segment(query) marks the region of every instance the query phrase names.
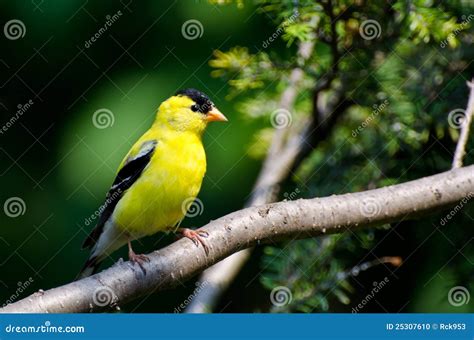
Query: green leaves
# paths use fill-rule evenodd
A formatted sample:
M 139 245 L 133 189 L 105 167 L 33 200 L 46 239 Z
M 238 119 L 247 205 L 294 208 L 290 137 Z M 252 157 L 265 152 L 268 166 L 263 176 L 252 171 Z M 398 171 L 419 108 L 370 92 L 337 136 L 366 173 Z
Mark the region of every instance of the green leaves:
M 471 10 L 453 2 L 423 0 L 382 2 L 376 1 L 273 1 L 254 1 L 274 26 L 274 32 L 264 45 L 256 49 L 237 47 L 225 52 L 218 51 L 210 64 L 215 68 L 213 75 L 226 78 L 232 89 L 230 95 L 245 94 L 237 105 L 239 112 L 249 120 L 266 120 L 250 147 L 250 155 L 262 157 L 274 131 L 268 127 L 268 118 L 277 107 L 291 69 L 299 67 L 305 72 L 304 80 L 298 89 L 299 96 L 292 113 L 293 124 L 312 115 L 314 100 L 321 106 L 327 105 L 341 89 L 354 104 L 344 111 L 327 135 L 300 165 L 293 177 L 291 185 L 299 189 L 303 198 L 358 191 L 400 182 L 447 170 L 452 156 L 453 142 L 457 137 L 457 130 L 448 124 L 448 112 L 465 106 L 465 81 L 473 73 L 465 72 L 474 57 L 469 45 L 474 39 L 471 24 L 474 20 Z M 304 312 L 327 311 L 336 300 L 343 305 L 350 303 L 352 287 L 346 273 L 385 235 L 383 231 L 331 236 L 315 240 L 303 240 L 266 247 L 262 262 L 261 283 L 271 291 L 281 285 L 292 292 L 292 303 L 282 306 L 273 305 L 272 312 L 300 311 Z M 315 39 L 315 48 L 307 62 L 302 63 L 295 57 L 294 44 Z M 322 92 L 313 90 L 328 79 L 329 83 Z M 332 117 L 316 117 L 321 124 Z M 312 98 L 317 91 L 318 98 Z
M 311 24 L 307 23 L 295 23 L 289 25 L 285 27 L 285 32 L 282 37 L 288 42 L 287 45 L 288 47 L 296 41 L 309 41 L 312 37 L 312 33 L 314 29 Z
M 398 2 L 393 7 L 399 11 L 399 20 L 405 20 L 403 31 L 415 44 L 424 43 L 428 43 L 432 40 L 438 43 L 445 40 L 444 45 L 453 48 L 459 46 L 458 34 L 463 30 L 467 29 L 470 25 L 468 20 L 461 18 L 458 19 L 450 14 L 448 9 L 441 3 L 435 3 L 432 1 L 418 0 L 413 2 L 408 6 L 402 2 Z
M 237 92 L 252 90 L 262 88 L 266 82 L 272 80 L 276 76 L 276 72 L 274 72 L 273 65 L 266 53 L 262 52 L 253 55 L 249 53 L 247 48 L 241 47 L 234 47 L 227 52 L 223 52 L 218 50 L 214 52 L 214 58 L 208 64 L 216 69 L 210 73 L 215 77 L 229 77 L 228 84 Z

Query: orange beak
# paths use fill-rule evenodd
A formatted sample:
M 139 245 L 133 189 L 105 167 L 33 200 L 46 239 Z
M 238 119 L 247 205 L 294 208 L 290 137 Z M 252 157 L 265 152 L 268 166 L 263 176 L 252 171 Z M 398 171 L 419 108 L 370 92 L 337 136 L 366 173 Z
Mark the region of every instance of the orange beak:
M 209 122 L 221 121 L 222 122 L 227 122 L 228 120 L 217 108 L 213 107 L 207 114 L 206 116 L 206 120 Z

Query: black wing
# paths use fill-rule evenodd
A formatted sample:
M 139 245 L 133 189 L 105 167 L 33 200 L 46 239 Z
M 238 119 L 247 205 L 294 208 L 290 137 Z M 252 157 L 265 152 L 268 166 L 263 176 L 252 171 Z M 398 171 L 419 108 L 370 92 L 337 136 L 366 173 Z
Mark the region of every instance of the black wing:
M 99 209 L 101 214 L 96 226 L 88 236 L 83 244 L 83 248 L 91 247 L 95 245 L 103 230 L 105 222 L 110 218 L 117 204 L 127 189 L 131 187 L 138 178 L 149 163 L 158 142 L 156 140 L 152 140 L 143 143 L 139 152 L 136 156 L 126 161 L 125 165 L 119 171 L 111 187 L 106 196 L 105 202 Z

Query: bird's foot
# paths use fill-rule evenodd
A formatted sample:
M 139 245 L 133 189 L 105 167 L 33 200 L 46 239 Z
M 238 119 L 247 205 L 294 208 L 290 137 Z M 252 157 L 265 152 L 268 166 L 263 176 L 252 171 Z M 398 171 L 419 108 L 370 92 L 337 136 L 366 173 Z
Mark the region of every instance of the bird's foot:
M 194 230 L 186 228 L 179 228 L 178 231 L 182 236 L 180 237 L 185 237 L 191 240 L 195 245 L 199 247 L 199 244 L 201 244 L 207 256 L 209 253 L 209 248 L 207 244 L 203 239 L 203 238 L 207 238 L 210 234 L 206 231 L 202 230 Z
M 129 246 L 129 254 L 128 252 L 129 260 L 134 264 L 138 264 L 139 266 L 146 275 L 146 271 L 143 265 L 145 263 L 150 261 L 150 259 L 144 254 L 136 254 L 131 248 L 131 246 Z

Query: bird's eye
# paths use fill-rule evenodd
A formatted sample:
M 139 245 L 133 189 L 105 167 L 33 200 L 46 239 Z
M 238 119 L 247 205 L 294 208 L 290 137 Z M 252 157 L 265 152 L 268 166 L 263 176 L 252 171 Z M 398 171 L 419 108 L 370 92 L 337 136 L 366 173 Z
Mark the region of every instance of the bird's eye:
M 199 109 L 198 105 L 194 104 L 196 105 L 192 105 L 191 108 L 192 111 L 195 112 L 199 111 Z

